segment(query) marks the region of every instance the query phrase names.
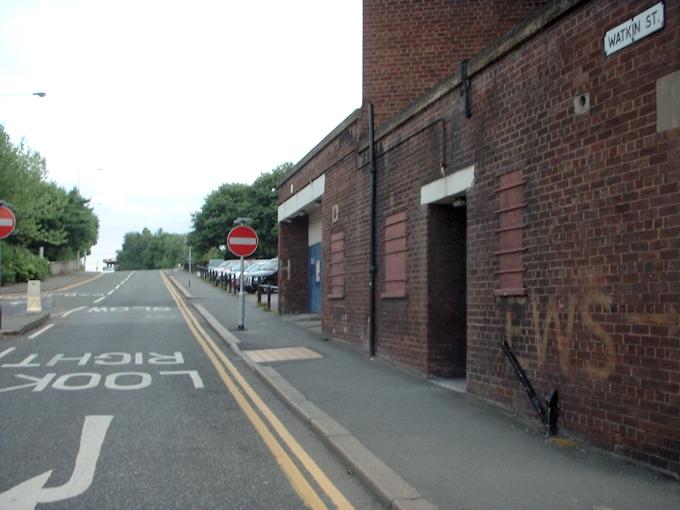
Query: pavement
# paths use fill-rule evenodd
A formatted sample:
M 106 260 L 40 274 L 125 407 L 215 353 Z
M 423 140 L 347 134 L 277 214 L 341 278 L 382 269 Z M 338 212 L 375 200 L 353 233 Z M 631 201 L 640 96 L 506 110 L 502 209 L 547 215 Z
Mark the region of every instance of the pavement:
M 7 336 L 22 335 L 41 325 L 49 319 L 50 298 L 52 294 L 68 291 L 102 276 L 102 273 L 86 272 L 78 272 L 69 274 L 51 277 L 41 282 L 41 290 L 43 305 L 43 311 L 35 313 L 26 313 L 25 308 L 3 307 L 4 313 L 0 313 L 0 336 Z M 5 301 L 16 300 L 26 300 L 28 284 L 24 282 L 0 287 L 0 307 Z
M 50 277 L 46 280 L 40 282 L 42 312 L 26 313 L 25 307 L 2 307 L 3 302 L 14 300 L 26 300 L 28 289 L 28 282 L 0 286 L 0 337 L 7 336 L 23 335 L 40 326 L 50 318 L 51 296 L 56 293 L 68 291 L 100 277 L 102 273 L 82 272 Z
M 680 508 L 680 481 L 569 436 L 546 438 L 537 417 L 534 423 L 466 393 L 464 380 L 432 380 L 406 371 L 379 359 L 372 359 L 352 345 L 327 340 L 322 333 L 318 315 L 278 316 L 275 295 L 269 312 L 250 295 L 246 301 L 244 330 L 238 330 L 238 297 L 182 271 L 171 273 L 173 282 L 223 341 L 238 354 L 297 415 L 309 425 L 346 464 L 390 509 L 412 510 L 441 509 L 569 509 L 607 510 Z
M 321 332 L 318 315 L 278 316 L 276 294 L 272 295 L 272 311 L 257 303 L 255 295 L 247 295 L 244 330 L 238 330 L 238 297 L 183 271 L 169 272 L 172 281 L 215 333 L 235 353 L 344 461 L 349 472 L 354 473 L 379 497 L 386 507 L 395 510 L 569 509 L 608 510 L 680 508 L 680 481 L 561 433 L 557 438 L 546 439 L 538 422 L 529 422 L 466 393 L 463 381 L 433 381 L 368 356 L 351 345 L 326 340 Z M 43 292 L 57 292 L 86 282 L 93 274 L 80 273 L 43 281 Z M 9 318 L 5 324 L 15 328 L 20 319 L 35 326 L 38 317 Z M 2 287 L 0 297 L 18 294 L 17 288 Z

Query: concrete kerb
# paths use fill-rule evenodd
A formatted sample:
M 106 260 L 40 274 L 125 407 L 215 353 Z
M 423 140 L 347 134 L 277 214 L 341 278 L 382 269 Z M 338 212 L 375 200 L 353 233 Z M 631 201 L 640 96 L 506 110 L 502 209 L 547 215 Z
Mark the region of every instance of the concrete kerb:
M 24 324 L 23 324 L 16 329 L 6 330 L 0 330 L 0 337 L 11 336 L 18 336 L 23 335 L 32 330 L 42 325 L 50 319 L 51 315 L 48 313 L 43 312 L 44 313 L 35 314 L 27 317 L 31 318 Z
M 428 501 L 340 424 L 311 402 L 272 367 L 259 365 L 244 355 L 239 346 L 240 341 L 200 304 L 191 304 L 208 323 L 222 340 L 230 347 L 297 416 L 310 425 L 312 429 L 360 478 L 391 510 L 438 510 L 438 507 Z M 172 282 L 184 295 L 185 291 L 173 277 Z
M 184 296 L 187 299 L 192 299 L 193 297 L 188 291 L 187 289 L 186 289 L 180 284 L 179 283 L 174 276 L 168 274 L 168 276 L 171 280 L 175 286 Z

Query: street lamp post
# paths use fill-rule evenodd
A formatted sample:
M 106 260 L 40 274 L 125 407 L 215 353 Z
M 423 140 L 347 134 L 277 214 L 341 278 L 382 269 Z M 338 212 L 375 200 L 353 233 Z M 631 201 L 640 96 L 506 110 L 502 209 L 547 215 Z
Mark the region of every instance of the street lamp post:
M 40 91 L 36 92 L 26 92 L 4 93 L 0 93 L 0 97 L 7 97 L 28 96 L 35 96 L 43 98 L 47 96 L 46 92 Z

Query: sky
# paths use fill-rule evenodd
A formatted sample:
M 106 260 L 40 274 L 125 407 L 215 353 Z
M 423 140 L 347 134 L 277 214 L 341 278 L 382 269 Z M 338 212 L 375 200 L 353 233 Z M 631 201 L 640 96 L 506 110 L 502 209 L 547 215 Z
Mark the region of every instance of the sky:
M 249 183 L 286 161 L 297 162 L 361 104 L 361 0 L 183 0 L 1 0 L 0 5 L 0 122 L 15 143 L 22 141 L 47 160 L 48 179 L 68 190 L 76 186 L 89 199 L 100 222 L 99 240 L 87 261 L 87 270 L 101 269 L 103 258 L 114 257 L 127 232 L 140 232 L 143 228 L 183 234 L 191 230 L 191 214 L 199 210 L 208 194 L 224 183 Z M 30 94 L 44 90 L 44 99 Z M 232 225 L 225 225 L 225 238 Z

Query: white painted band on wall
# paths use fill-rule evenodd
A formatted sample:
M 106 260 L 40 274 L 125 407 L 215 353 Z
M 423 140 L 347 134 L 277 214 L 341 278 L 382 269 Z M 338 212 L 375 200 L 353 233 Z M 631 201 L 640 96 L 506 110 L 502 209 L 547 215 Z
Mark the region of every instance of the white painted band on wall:
M 449 199 L 458 196 L 464 195 L 467 189 L 473 186 L 475 165 L 456 171 L 449 175 L 432 182 L 426 185 L 421 188 L 421 205 L 445 202 Z
M 325 187 L 325 175 L 321 175 L 290 198 L 278 206 L 278 223 L 297 214 L 323 196 Z

